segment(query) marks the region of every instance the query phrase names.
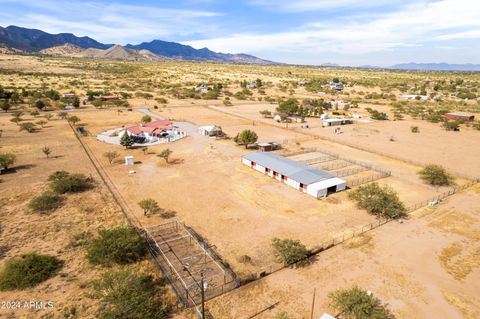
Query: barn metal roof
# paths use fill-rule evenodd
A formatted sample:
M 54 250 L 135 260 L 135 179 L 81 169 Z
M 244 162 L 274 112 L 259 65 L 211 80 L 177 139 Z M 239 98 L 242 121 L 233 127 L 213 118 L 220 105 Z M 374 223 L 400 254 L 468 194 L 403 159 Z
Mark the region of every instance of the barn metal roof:
M 306 165 L 281 156 L 273 153 L 258 152 L 254 153 L 250 153 L 242 157 L 259 165 L 272 170 L 288 177 L 291 179 L 306 185 L 336 177 L 333 174 L 317 169 L 312 168 Z

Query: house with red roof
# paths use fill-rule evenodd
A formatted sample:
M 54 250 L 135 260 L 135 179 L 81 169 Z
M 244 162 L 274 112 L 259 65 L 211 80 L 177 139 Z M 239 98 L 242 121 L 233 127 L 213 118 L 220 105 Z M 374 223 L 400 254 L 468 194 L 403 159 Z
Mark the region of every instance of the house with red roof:
M 128 134 L 136 139 L 140 143 L 153 143 L 158 141 L 164 138 L 164 142 L 168 142 L 176 140 L 187 135 L 183 132 L 178 130 L 178 127 L 174 126 L 172 122 L 168 120 L 158 120 L 149 123 L 141 124 L 127 127 L 123 130 Z

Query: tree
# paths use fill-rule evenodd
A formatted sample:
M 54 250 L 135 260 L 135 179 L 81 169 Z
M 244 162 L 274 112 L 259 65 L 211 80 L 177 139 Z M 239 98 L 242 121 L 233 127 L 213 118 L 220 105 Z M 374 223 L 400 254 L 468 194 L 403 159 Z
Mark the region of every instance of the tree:
M 405 206 L 399 199 L 397 193 L 387 186 L 381 187 L 377 182 L 358 187 L 356 190 L 348 194 L 349 198 L 356 201 L 358 207 L 366 210 L 371 214 L 378 216 L 389 218 L 399 218 L 405 216 L 406 212 Z
M 148 147 L 146 146 L 144 147 L 141 148 L 141 149 L 144 155 L 146 155 L 148 151 Z
M 84 176 L 83 174 L 71 174 L 67 172 L 63 171 L 57 171 L 49 176 L 50 186 L 53 191 L 59 194 L 72 193 L 82 192 L 91 188 L 94 186 L 93 178 Z
M 432 185 L 439 186 L 449 185 L 453 180 L 453 176 L 449 175 L 443 167 L 439 165 L 433 164 L 426 165 L 421 171 L 417 172 L 421 179 L 427 182 Z
M 59 117 L 62 119 L 66 119 L 68 117 L 68 113 L 64 111 L 60 112 L 58 112 L 57 115 Z
M 142 123 L 150 123 L 152 120 L 152 118 L 148 115 L 144 115 L 141 120 Z
M 246 150 L 248 147 L 248 145 L 253 144 L 257 142 L 258 138 L 257 134 L 253 131 L 247 129 L 238 134 L 236 138 L 235 137 L 235 142 L 239 144 L 244 145 L 245 145 Z
M 104 158 L 105 156 L 108 160 L 110 164 L 112 164 L 114 160 L 120 156 L 120 154 L 118 152 L 114 151 L 111 151 L 104 153 Z
M 3 100 L 3 101 L 0 106 L 2 110 L 4 110 L 6 113 L 11 107 L 11 106 L 8 102 L 8 100 Z
M 165 163 L 169 163 L 169 158 L 173 152 L 173 151 L 169 150 L 171 149 L 168 149 L 168 148 L 160 152 L 157 156 L 164 159 L 167 162 Z
M 11 153 L 0 153 L 0 165 L 4 170 L 8 170 L 9 167 L 15 163 L 16 159 L 16 155 Z
M 126 226 L 120 226 L 115 228 L 104 230 L 100 230 L 98 236 L 90 241 L 86 257 L 90 263 L 95 265 L 112 266 L 115 264 L 123 265 L 136 262 L 142 260 L 145 256 L 147 252 L 147 248 L 144 242 L 133 229 Z
M 121 136 L 120 141 L 120 145 L 124 146 L 127 149 L 133 145 L 134 143 L 134 141 L 132 137 L 125 131 L 123 135 Z
M 73 125 L 74 126 L 79 122 L 81 121 L 79 117 L 75 116 L 69 116 L 67 119 L 67 121 Z
M 299 104 L 298 100 L 294 98 L 290 98 L 290 99 L 280 102 L 280 103 L 276 110 L 280 113 L 285 113 L 289 115 L 294 114 L 296 114 L 298 111 Z
M 46 105 L 44 101 L 42 100 L 37 100 L 34 104 L 34 106 L 40 110 L 44 109 Z
M 156 213 L 160 211 L 161 211 L 161 209 L 156 201 L 150 198 L 140 201 L 138 204 L 144 211 L 144 214 L 145 216 L 149 214 L 150 213 Z
M 0 291 L 6 291 L 30 288 L 35 286 L 56 275 L 63 265 L 61 261 L 52 256 L 51 256 L 32 253 L 19 256 L 6 261 L 4 269 L 0 273 Z
M 272 246 L 274 250 L 274 254 L 278 262 L 282 262 L 285 265 L 290 265 L 305 259 L 309 256 L 310 252 L 301 242 L 297 240 L 287 239 L 282 239 L 274 238 L 272 241 Z
M 45 157 L 49 158 L 49 156 L 51 153 L 51 149 L 49 147 L 45 146 L 42 148 L 42 152 L 47 156 Z
M 100 309 L 97 318 L 102 319 L 111 319 L 115 318 L 122 319 L 144 319 L 148 318 L 165 319 L 169 317 L 169 307 L 163 295 L 163 290 L 158 289 L 159 284 L 154 280 L 152 276 L 128 268 L 110 270 L 102 274 L 101 278 L 93 282 L 94 291 L 93 296 L 102 300 L 104 304 Z
M 76 95 L 73 99 L 72 103 L 73 107 L 78 108 L 80 107 L 80 100 Z
M 36 129 L 36 125 L 34 123 L 30 122 L 24 122 L 19 125 L 20 127 L 20 131 L 26 130 L 28 133 L 33 133 Z
M 394 319 L 393 315 L 378 299 L 374 297 L 368 292 L 356 286 L 349 289 L 338 290 L 329 294 L 329 298 L 331 302 L 331 306 L 342 314 L 342 318 L 351 319 Z

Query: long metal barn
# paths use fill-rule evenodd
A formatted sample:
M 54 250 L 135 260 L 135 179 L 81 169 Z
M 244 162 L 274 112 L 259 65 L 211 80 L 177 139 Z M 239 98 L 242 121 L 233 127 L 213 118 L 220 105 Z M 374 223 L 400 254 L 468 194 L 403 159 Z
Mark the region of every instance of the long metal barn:
M 343 180 L 328 172 L 313 168 L 306 165 L 278 155 L 273 153 L 261 152 L 257 152 L 242 156 L 242 162 L 243 164 L 286 184 L 291 187 L 317 198 L 326 196 L 329 194 L 341 191 L 346 189 L 346 181 Z

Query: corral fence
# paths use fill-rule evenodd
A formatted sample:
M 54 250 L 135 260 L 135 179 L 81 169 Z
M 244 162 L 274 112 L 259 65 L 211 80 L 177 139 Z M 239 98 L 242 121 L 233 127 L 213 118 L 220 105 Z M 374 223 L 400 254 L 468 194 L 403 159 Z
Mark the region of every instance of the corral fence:
M 227 292 L 239 286 L 237 278 L 235 274 L 228 266 L 223 263 L 221 259 L 216 253 L 197 233 L 180 222 L 176 221 L 172 221 L 167 223 L 145 227 L 148 242 L 155 254 L 154 258 L 164 274 L 168 279 L 182 304 L 189 307 L 198 307 L 202 301 L 202 283 L 204 288 L 204 301 L 208 300 Z

